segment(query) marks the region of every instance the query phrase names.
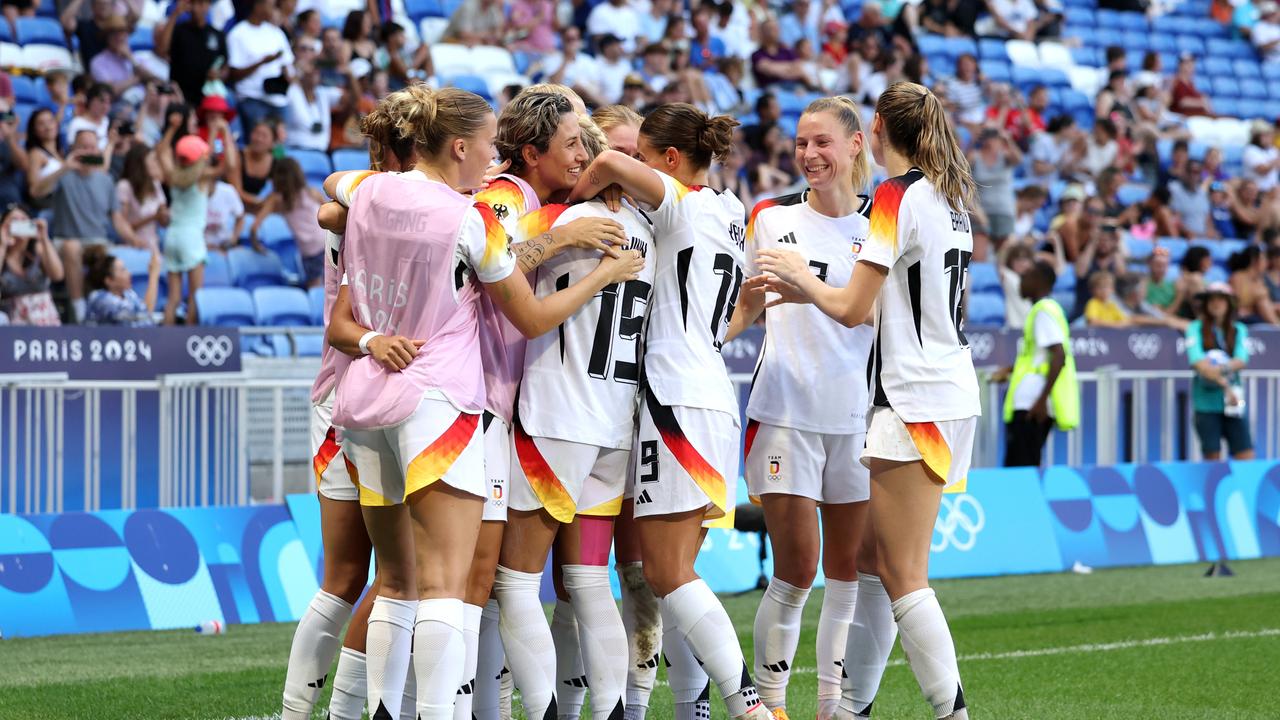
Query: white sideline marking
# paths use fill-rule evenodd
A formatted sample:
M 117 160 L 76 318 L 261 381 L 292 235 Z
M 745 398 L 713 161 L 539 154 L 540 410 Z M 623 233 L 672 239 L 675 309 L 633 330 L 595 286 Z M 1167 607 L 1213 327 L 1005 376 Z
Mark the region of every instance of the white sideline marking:
M 1069 646 L 1051 647 L 990 653 L 976 653 L 958 656 L 960 663 L 1077 654 L 1108 652 L 1145 647 L 1154 647 L 1201 642 L 1272 637 L 1280 637 L 1280 628 L 1264 628 L 1253 631 L 1231 631 L 1218 633 L 1212 632 L 1202 634 L 1151 638 L 1103 643 L 1094 643 Z M 279 714 L 268 716 L 253 716 L 241 718 L 227 718 L 222 720 L 279 720 Z M 816 667 L 801 666 L 793 669 L 791 674 L 816 675 Z M 900 659 L 889 662 L 889 666 L 901 666 L 907 663 Z M 666 681 L 657 681 L 655 685 L 666 687 Z

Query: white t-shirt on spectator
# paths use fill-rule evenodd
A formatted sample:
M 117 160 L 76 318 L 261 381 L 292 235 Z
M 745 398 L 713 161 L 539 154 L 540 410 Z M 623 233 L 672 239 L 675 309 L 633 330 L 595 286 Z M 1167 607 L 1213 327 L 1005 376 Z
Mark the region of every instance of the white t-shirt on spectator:
M 1263 53 L 1260 49 L 1266 44 L 1280 39 L 1280 25 L 1260 20 L 1251 30 L 1250 34 L 1254 47 L 1258 48 L 1263 60 L 1269 62 L 1275 62 L 1280 61 L 1280 45 L 1273 46 L 1270 50 Z
M 302 87 L 292 83 L 286 96 L 288 104 L 287 119 L 287 141 L 289 145 L 321 151 L 327 151 L 331 140 L 331 108 L 340 98 L 343 91 L 339 88 L 320 86 L 314 90 L 314 100 L 308 101 Z
M 599 86 L 602 100 L 609 104 L 617 103 L 622 96 L 625 78 L 634 71 L 629 59 L 622 57 L 614 64 L 605 59 L 599 57 L 596 62 L 598 70 Z
M 1245 148 L 1242 158 L 1245 178 L 1252 180 L 1256 183 L 1260 191 L 1266 192 L 1275 187 L 1280 179 L 1280 172 L 1274 167 L 1266 173 L 1259 173 L 1255 168 L 1274 162 L 1280 153 L 1275 147 L 1263 148 L 1256 145 L 1250 145 Z
M 725 46 L 726 56 L 731 57 L 744 58 L 749 57 L 756 47 L 750 36 L 751 28 L 751 19 L 744 3 L 738 2 L 733 4 L 733 11 L 730 16 L 729 21 L 725 26 L 721 27 L 718 16 L 713 20 L 709 29 L 711 37 L 720 39 Z
M 594 36 L 611 34 L 621 39 L 625 51 L 629 54 L 635 52 L 635 39 L 640 31 L 640 23 L 635 11 L 629 4 L 617 7 L 608 2 L 602 2 L 590 12 L 587 21 L 587 36 Z
M 1033 163 L 1037 161 L 1050 164 L 1054 168 L 1046 175 L 1036 175 L 1032 169 L 1032 179 L 1038 183 L 1046 186 L 1050 185 L 1058 179 L 1059 174 L 1057 169 L 1065 153 L 1065 144 L 1059 144 L 1058 140 L 1051 134 L 1047 132 L 1039 132 L 1033 136 L 1030 148 L 1030 156 Z
M 561 80 L 562 84 L 571 87 L 581 86 L 594 93 L 599 93 L 601 85 L 601 70 L 596 59 L 584 53 L 578 53 L 568 66 Z M 548 78 L 557 73 L 564 64 L 565 58 L 562 52 L 548 58 L 545 70 Z
M 1031 21 L 1037 17 L 1039 11 L 1032 0 L 992 0 L 991 4 L 993 12 L 999 14 L 1009 26 L 1015 29 L 1019 34 L 1026 31 Z
M 281 76 L 295 61 L 288 38 L 280 28 L 270 23 L 254 25 L 247 21 L 242 21 L 234 26 L 226 37 L 228 64 L 231 68 L 243 69 L 251 66 L 263 58 L 273 55 L 278 51 L 283 52 L 279 58 L 260 67 L 235 85 L 235 91 L 238 97 L 260 100 L 276 107 L 286 107 L 286 95 L 268 95 L 263 88 L 264 81 Z
M 207 245 L 220 247 L 239 239 L 233 237 L 236 219 L 245 213 L 245 207 L 235 187 L 223 181 L 218 181 L 207 201 L 207 219 L 205 235 Z
M 78 133 L 85 130 L 93 131 L 98 137 L 98 143 L 99 149 L 105 151 L 108 143 L 109 117 L 104 117 L 100 122 L 96 123 L 84 116 L 74 116 L 66 127 L 66 144 L 69 146 L 74 143 L 75 138 Z
M 1036 345 L 1032 366 L 1036 367 L 1049 362 L 1048 348 L 1065 343 L 1065 338 L 1058 323 L 1053 320 L 1047 312 L 1038 312 L 1035 318 L 1033 332 Z M 1044 388 L 1047 377 L 1033 372 L 1026 374 L 1016 387 L 1013 404 L 1014 410 L 1029 410 L 1038 399 Z

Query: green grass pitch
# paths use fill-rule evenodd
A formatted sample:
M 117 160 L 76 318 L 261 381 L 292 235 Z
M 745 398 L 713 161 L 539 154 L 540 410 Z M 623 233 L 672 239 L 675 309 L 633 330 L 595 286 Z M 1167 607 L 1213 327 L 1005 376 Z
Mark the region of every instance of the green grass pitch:
M 1091 575 L 1053 575 L 943 581 L 935 584 L 955 636 L 966 693 L 974 718 L 1133 719 L 1277 719 L 1276 671 L 1280 666 L 1280 559 L 1234 563 L 1236 578 L 1203 579 L 1201 565 L 1098 571 Z M 0 718 L 7 720 L 158 718 L 269 718 L 277 712 L 293 624 L 233 626 L 224 637 L 200 637 L 188 630 L 0 640 Z M 789 706 L 793 720 L 812 720 L 816 711 L 813 639 L 822 598 L 816 591 L 807 604 L 803 637 L 790 687 Z M 876 704 L 877 719 L 932 717 L 899 650 L 895 650 Z M 748 655 L 758 593 L 724 598 Z M 672 717 L 669 696 L 661 686 L 655 691 L 649 716 L 658 720 Z M 724 718 L 723 706 L 714 705 L 715 718 Z

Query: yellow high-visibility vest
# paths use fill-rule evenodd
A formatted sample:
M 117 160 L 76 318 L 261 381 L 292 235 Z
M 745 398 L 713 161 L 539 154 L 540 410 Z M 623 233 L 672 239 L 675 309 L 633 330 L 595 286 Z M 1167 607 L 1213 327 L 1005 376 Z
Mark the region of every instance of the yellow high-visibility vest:
M 1046 297 L 1035 303 L 1028 314 L 1024 328 L 1024 337 L 1014 364 L 1004 405 L 1004 419 L 1006 423 L 1012 420 L 1014 412 L 1013 402 L 1017 386 L 1027 374 L 1035 373 L 1048 378 L 1049 362 L 1033 365 L 1037 347 L 1034 335 L 1034 325 L 1037 314 L 1044 312 L 1060 326 L 1064 339 L 1065 363 L 1050 392 L 1049 403 L 1058 430 L 1068 431 L 1078 426 L 1080 419 L 1080 395 L 1073 355 L 1071 351 L 1069 326 L 1062 308 L 1052 297 Z

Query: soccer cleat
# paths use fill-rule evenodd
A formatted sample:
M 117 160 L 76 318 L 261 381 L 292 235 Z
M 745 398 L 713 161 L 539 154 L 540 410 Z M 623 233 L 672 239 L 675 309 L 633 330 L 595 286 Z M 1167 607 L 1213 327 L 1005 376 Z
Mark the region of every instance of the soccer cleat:
M 776 720 L 789 720 L 789 717 L 784 708 L 779 707 L 772 710 L 772 717 Z
M 778 720 L 779 716 L 775 713 L 770 713 L 763 703 L 758 703 L 750 708 L 745 714 L 739 716 L 734 720 Z M 786 718 L 785 712 L 783 712 L 780 718 Z

